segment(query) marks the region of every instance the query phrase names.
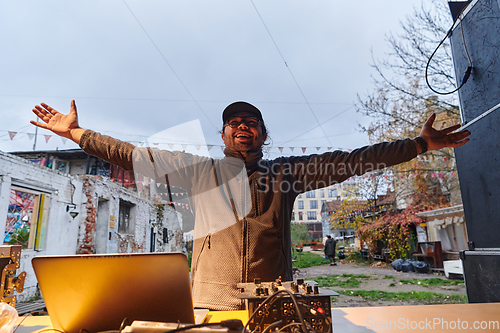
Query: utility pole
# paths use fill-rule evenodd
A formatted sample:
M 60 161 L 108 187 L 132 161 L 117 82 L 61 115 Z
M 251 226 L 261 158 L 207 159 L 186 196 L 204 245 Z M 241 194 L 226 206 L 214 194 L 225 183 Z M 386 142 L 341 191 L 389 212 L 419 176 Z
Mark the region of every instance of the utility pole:
M 37 138 L 38 128 L 39 127 L 35 126 L 35 135 L 34 140 L 33 151 L 37 150 L 36 149 L 36 144 Z M 39 121 L 39 117 L 37 115 L 37 122 Z

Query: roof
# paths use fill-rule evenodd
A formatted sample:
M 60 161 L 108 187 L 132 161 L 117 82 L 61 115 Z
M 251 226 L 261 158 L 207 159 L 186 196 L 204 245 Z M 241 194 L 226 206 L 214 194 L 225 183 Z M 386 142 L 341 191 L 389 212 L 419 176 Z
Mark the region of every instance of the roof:
M 62 160 L 82 159 L 86 159 L 89 154 L 85 153 L 82 149 L 77 148 L 75 149 L 60 150 L 34 151 L 20 151 L 10 152 L 8 153 L 23 158 L 31 160 L 44 158 L 48 155 L 55 157 Z

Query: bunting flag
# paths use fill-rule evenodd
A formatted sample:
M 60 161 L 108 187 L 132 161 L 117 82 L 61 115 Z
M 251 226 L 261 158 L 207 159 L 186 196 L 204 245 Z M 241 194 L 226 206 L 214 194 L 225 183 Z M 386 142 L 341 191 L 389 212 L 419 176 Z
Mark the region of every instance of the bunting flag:
M 316 149 L 318 152 L 321 148 L 322 147 L 316 147 Z
M 199 151 L 201 147 L 201 145 L 195 145 L 195 148 Z
M 140 147 L 142 147 L 146 144 L 144 142 L 140 142 L 138 145 Z
M 29 140 L 33 140 L 35 136 L 35 134 L 33 133 L 27 133 Z
M 159 145 L 159 143 L 153 143 L 153 145 Z
M 292 152 L 294 151 L 294 147 L 289 147 Z
M 169 149 L 173 149 L 174 145 L 170 143 L 168 143 L 168 145 Z
M 46 143 L 48 143 L 48 142 L 50 139 L 52 135 L 44 135 Z
M 161 184 L 162 183 L 156 183 L 157 188 L 159 188 Z
M 187 144 L 181 144 L 182 149 L 185 150 L 186 150 L 187 146 Z
M 331 150 L 333 148 L 331 147 L 327 147 L 328 150 Z
M 11 141 L 12 140 L 14 140 L 12 139 L 16 136 L 17 132 L 8 131 L 8 133 Z
M 207 145 L 208 151 L 210 151 L 213 147 L 213 145 Z
M 63 145 L 65 145 L 67 141 L 67 138 L 63 137 L 61 137 L 61 138 Z

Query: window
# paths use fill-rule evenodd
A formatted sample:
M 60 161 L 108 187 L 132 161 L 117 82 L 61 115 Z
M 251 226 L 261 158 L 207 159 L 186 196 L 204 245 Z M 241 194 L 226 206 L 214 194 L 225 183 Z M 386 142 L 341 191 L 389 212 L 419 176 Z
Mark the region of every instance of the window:
M 295 212 L 292 212 L 291 219 L 293 222 L 295 219 Z
M 135 208 L 133 204 L 122 200 L 120 200 L 119 208 L 119 212 L 118 231 L 120 233 L 130 234 L 134 234 L 135 224 L 135 220 L 133 215 Z
M 50 196 L 46 194 L 37 193 L 27 190 L 15 189 L 11 189 L 3 244 L 8 245 L 22 245 L 22 249 L 28 249 L 41 250 L 45 249 L 46 236 L 48 216 L 48 212 L 50 203 Z
M 313 190 L 311 191 L 306 192 L 306 198 L 315 198 L 315 191 Z
M 328 197 L 332 198 L 337 197 L 337 189 L 328 189 Z
M 326 202 L 326 200 L 321 200 L 321 207 L 323 207 L 323 206 Z
M 299 219 L 300 221 L 303 220 L 303 213 L 301 212 L 299 212 Z
M 314 211 L 308 211 L 307 214 L 307 219 L 310 220 L 316 220 L 316 212 Z
M 310 209 L 317 209 L 318 207 L 318 201 L 316 200 L 311 200 L 310 203 Z
M 324 189 L 320 189 L 320 197 L 323 198 L 325 197 L 325 190 Z
M 298 193 L 298 198 L 302 198 L 302 193 L 300 193 L 299 195 Z
M 301 200 L 299 200 L 298 203 L 298 209 L 304 209 L 304 202 Z

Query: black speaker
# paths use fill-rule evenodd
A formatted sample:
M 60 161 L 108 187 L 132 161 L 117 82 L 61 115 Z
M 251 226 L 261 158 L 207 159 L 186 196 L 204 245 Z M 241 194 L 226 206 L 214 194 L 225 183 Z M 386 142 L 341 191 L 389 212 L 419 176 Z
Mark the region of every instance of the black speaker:
M 457 84 L 459 87 L 468 67 L 472 65 L 472 75 L 459 91 L 462 125 L 471 131 L 471 141 L 465 145 L 455 149 L 456 160 L 461 190 L 470 251 L 461 251 L 468 300 L 470 303 L 487 302 L 500 302 L 500 148 L 500 4 L 499 0 L 474 0 L 467 5 L 457 19 L 451 33 L 450 40 Z

